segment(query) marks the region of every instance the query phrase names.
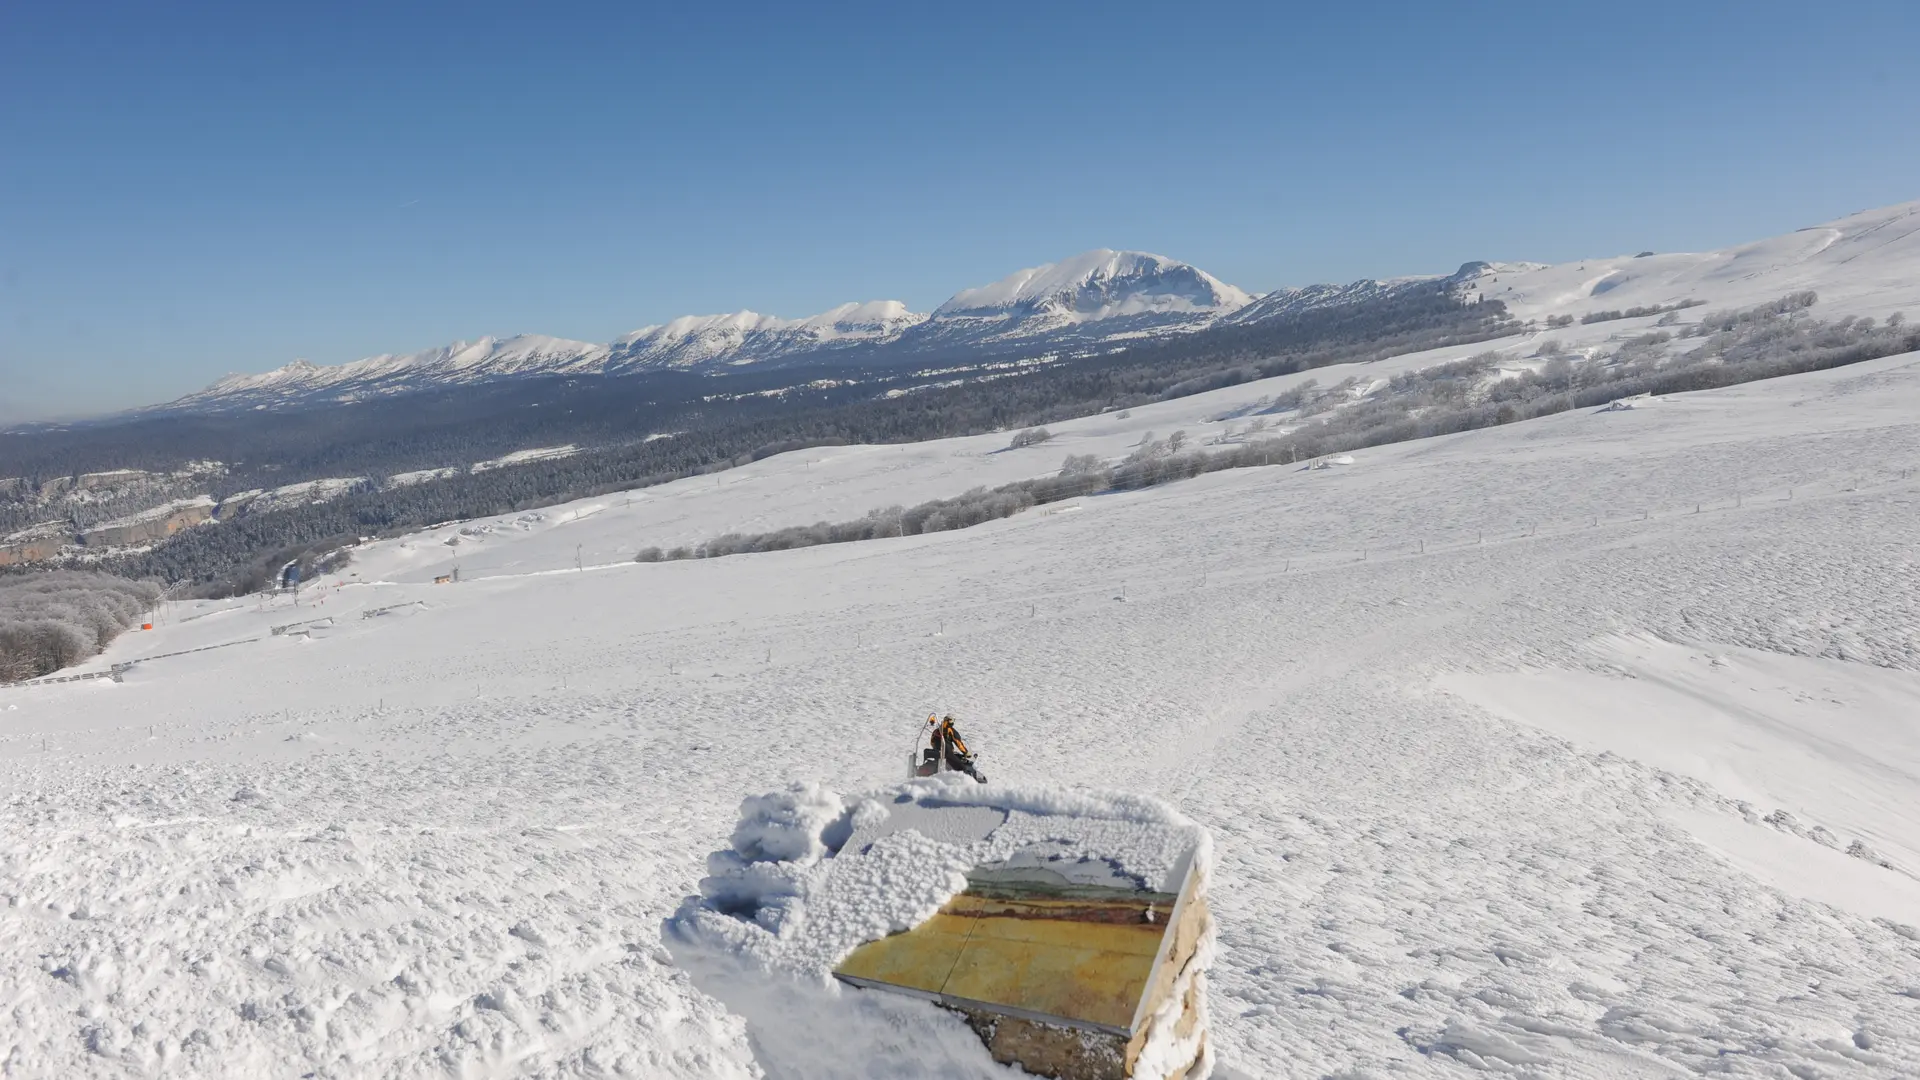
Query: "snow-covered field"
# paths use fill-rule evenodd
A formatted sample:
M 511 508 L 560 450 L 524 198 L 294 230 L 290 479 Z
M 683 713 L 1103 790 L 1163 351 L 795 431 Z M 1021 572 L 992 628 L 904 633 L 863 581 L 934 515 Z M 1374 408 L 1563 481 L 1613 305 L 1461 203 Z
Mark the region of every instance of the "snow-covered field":
M 996 781 L 1095 785 L 1162 796 L 1214 833 L 1220 953 L 1213 977 L 1215 1039 L 1230 1075 L 1905 1076 L 1920 1070 L 1920 358 L 1912 355 L 1605 413 L 1584 412 L 1367 452 L 1340 469 L 1247 469 L 1030 512 L 966 531 L 701 562 L 632 564 L 634 546 L 855 513 L 1048 470 L 1067 452 L 1118 453 L 1144 431 L 1189 427 L 1232 402 L 1193 399 L 1060 426 L 1054 444 L 993 455 L 1005 437 L 905 447 L 802 451 L 730 473 L 569 508 L 447 548 L 458 527 L 368 547 L 352 567 L 288 600 L 173 605 L 154 631 L 123 636 L 94 667 L 162 654 L 109 681 L 0 691 L 0 1071 L 8 1075 L 750 1076 L 759 1068 L 742 1025 L 674 968 L 660 932 L 749 796 L 801 778 L 849 791 L 892 783 L 926 712 L 956 710 Z M 458 558 L 460 584 L 428 583 Z

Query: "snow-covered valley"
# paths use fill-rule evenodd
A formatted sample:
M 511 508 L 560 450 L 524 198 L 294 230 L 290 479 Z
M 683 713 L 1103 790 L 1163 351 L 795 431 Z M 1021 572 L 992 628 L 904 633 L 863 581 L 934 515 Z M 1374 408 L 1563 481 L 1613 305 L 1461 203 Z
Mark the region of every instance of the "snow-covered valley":
M 1255 467 L 1037 509 L 974 529 L 725 559 L 634 564 L 637 547 L 827 518 L 1052 471 L 1063 453 L 1119 454 L 1150 430 L 1211 437 L 1210 421 L 1286 388 L 1278 379 L 1056 426 L 1053 443 L 1006 451 L 1006 437 L 791 452 L 715 476 L 377 543 L 298 597 L 175 604 L 88 667 L 135 662 L 124 680 L 0 690 L 0 1069 L 11 1075 L 777 1076 L 738 1021 L 675 968 L 660 933 L 747 795 L 810 779 L 848 791 L 891 784 L 927 711 L 956 711 L 996 781 L 1093 785 L 1158 795 L 1212 831 L 1217 847 L 1212 1032 L 1227 1076 L 1910 1076 L 1920 1060 L 1920 356 L 1906 355 L 1605 412 L 1585 411 L 1372 450 L 1337 468 Z

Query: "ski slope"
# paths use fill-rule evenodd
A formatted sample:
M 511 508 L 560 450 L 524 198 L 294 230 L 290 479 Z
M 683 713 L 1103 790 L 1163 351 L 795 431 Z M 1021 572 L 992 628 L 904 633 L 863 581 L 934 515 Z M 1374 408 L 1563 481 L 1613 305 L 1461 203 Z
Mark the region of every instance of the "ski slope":
M 1255 468 L 1031 511 L 970 530 L 709 561 L 632 564 L 633 546 L 853 513 L 1055 467 L 1064 452 L 1118 453 L 1144 429 L 1190 428 L 1258 386 L 1060 426 L 1054 444 L 997 454 L 1005 439 L 803 452 L 591 508 L 577 505 L 449 549 L 456 527 L 368 546 L 353 566 L 289 599 L 176 604 L 88 667 L 141 659 L 120 682 L 0 690 L 0 1071 L 21 1076 L 780 1076 L 733 1017 L 675 968 L 660 931 L 732 827 L 741 798 L 801 779 L 852 792 L 891 784 L 926 712 L 955 710 L 995 780 L 1130 790 L 1166 799 L 1216 837 L 1213 1029 L 1225 1076 L 1908 1076 L 1920 1071 L 1920 572 L 1920 357 L 1910 355 L 1603 413 L 1583 412 L 1360 453 L 1344 468 Z M 452 558 L 465 560 L 458 585 L 430 584 Z

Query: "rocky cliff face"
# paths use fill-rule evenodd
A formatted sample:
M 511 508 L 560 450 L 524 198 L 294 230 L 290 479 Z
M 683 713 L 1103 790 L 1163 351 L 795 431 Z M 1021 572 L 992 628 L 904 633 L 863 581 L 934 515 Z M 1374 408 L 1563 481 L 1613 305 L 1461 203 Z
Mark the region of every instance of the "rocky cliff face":
M 161 506 L 133 517 L 103 524 L 81 533 L 77 539 L 87 547 L 130 547 L 159 542 L 188 527 L 212 520 L 217 505 L 208 496 Z

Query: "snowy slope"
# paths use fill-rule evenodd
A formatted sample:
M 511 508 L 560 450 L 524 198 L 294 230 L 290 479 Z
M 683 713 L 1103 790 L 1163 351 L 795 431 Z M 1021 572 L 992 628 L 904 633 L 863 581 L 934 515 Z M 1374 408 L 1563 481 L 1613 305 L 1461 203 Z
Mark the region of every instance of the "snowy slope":
M 741 1025 L 676 969 L 659 934 L 734 823 L 740 797 L 806 779 L 853 791 L 891 783 L 925 712 L 954 709 L 996 780 L 1119 788 L 1163 797 L 1216 836 L 1214 1031 L 1229 1076 L 1905 1076 L 1920 1074 L 1920 761 L 1912 703 L 1919 693 L 1920 357 L 1908 355 L 1606 413 L 1578 413 L 1370 451 L 1338 470 L 1248 469 L 1041 510 L 965 531 L 701 562 L 574 561 L 578 535 L 628 508 L 532 521 L 510 566 L 438 587 L 411 573 L 432 536 L 382 542 L 299 599 L 173 605 L 152 632 L 125 635 L 97 665 L 142 658 L 125 679 L 0 691 L 0 1058 L 21 1075 L 750 1076 L 759 1067 Z M 772 499 L 801 519 L 988 482 L 1019 454 L 1064 454 L 1054 445 L 1000 455 L 906 452 L 848 489 L 819 478 L 821 451 L 803 451 L 739 484 L 727 473 L 673 495 L 686 522 L 754 519 Z M 634 518 L 623 542 L 658 542 L 661 519 Z
M 1708 253 L 1665 253 L 1592 259 L 1563 264 L 1491 263 L 1467 285 L 1470 292 L 1505 302 L 1516 317 L 1529 319 L 1670 304 L 1691 298 L 1726 307 L 1746 306 L 1806 288 L 1818 291 L 1826 308 L 1876 318 L 1916 305 L 1912 283 L 1920 276 L 1920 201 L 1858 213 L 1781 236 Z

